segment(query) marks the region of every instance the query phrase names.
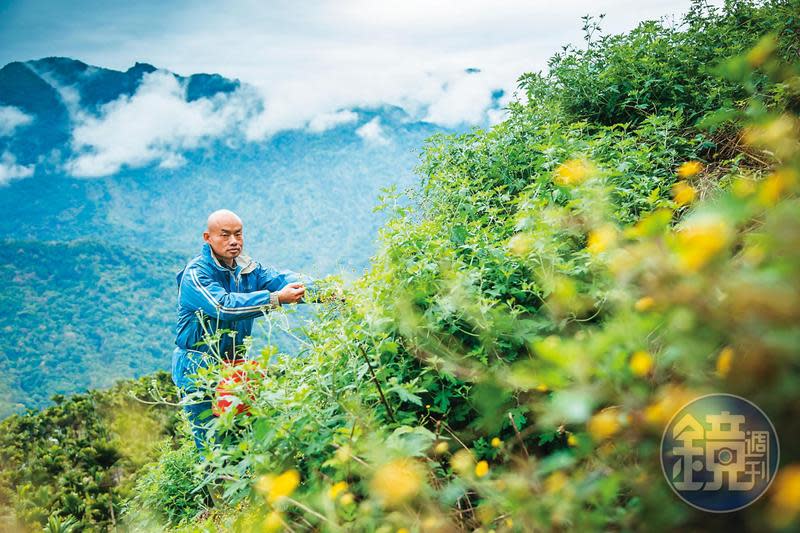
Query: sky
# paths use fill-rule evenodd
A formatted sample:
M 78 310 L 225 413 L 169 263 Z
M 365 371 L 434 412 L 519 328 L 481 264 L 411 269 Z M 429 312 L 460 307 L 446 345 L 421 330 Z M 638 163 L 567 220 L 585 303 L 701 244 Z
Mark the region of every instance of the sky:
M 355 106 L 396 105 L 442 126 L 475 125 L 500 119 L 491 112 L 493 89 L 504 89 L 506 102 L 513 94 L 520 73 L 546 69 L 546 59 L 567 43 L 582 45 L 581 16 L 605 14 L 602 25 L 606 34 L 632 29 L 639 21 L 680 14 L 689 8 L 689 0 L 544 1 L 408 0 L 265 1 L 233 0 L 224 2 L 154 1 L 122 2 L 104 1 L 0 0 L 0 63 L 63 55 L 97 66 L 125 70 L 139 60 L 184 75 L 202 72 L 216 73 L 251 84 L 268 104 L 266 112 L 248 124 L 248 138 L 262 138 L 281 130 L 345 118 L 341 111 Z

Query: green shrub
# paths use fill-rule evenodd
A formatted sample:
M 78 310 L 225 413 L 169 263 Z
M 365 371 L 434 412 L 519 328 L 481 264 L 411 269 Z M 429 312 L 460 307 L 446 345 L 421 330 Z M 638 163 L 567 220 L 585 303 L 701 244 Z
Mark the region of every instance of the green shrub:
M 205 491 L 199 490 L 203 477 L 199 469 L 199 456 L 192 441 L 187 441 L 179 448 L 172 450 L 169 443 L 163 444 L 158 454 L 158 461 L 145 466 L 139 474 L 131 497 L 126 506 L 124 520 L 134 529 L 172 526 L 189 521 L 205 508 Z

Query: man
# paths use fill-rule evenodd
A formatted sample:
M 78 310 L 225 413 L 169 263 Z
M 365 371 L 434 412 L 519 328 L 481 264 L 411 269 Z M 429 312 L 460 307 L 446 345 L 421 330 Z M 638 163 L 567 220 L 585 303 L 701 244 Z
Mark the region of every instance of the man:
M 264 312 L 286 304 L 302 302 L 306 288 L 299 274 L 289 271 L 279 272 L 272 268 L 262 266 L 243 253 L 243 227 L 241 219 L 230 210 L 217 210 L 209 216 L 203 238 L 205 242 L 201 254 L 190 261 L 182 271 L 177 274 L 178 292 L 178 318 L 176 330 L 176 346 L 172 359 L 172 379 L 183 393 L 195 393 L 198 389 L 193 377 L 199 368 L 217 362 L 231 362 L 244 358 L 244 340 L 251 334 L 253 321 Z M 207 396 L 204 401 L 185 404 L 184 408 L 190 421 L 196 446 L 202 450 L 206 434 L 206 418 L 211 407 L 211 401 Z M 231 334 L 222 335 L 218 342 L 208 344 L 206 336 L 220 330 L 232 330 Z

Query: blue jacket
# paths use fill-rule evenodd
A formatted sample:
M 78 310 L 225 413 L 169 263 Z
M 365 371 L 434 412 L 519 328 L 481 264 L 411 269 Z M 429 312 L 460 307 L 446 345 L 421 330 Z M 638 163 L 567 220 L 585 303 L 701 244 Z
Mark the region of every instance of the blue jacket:
M 213 353 L 226 359 L 242 358 L 245 338 L 251 335 L 254 320 L 265 312 L 280 306 L 276 293 L 289 283 L 302 281 L 310 291 L 314 289 L 312 279 L 290 271 L 279 272 L 272 267 L 264 267 L 243 253 L 238 256 L 233 269 L 222 263 L 213 254 L 208 243 L 203 246 L 201 254 L 194 258 L 177 274 L 178 298 L 176 338 L 172 361 L 172 376 L 176 386 L 190 391 L 194 389 L 190 375 L 195 373 L 199 366 L 207 366 L 213 359 Z M 223 334 L 218 345 L 210 346 L 202 344 L 204 330 L 210 334 L 219 329 L 235 330 L 235 338 Z

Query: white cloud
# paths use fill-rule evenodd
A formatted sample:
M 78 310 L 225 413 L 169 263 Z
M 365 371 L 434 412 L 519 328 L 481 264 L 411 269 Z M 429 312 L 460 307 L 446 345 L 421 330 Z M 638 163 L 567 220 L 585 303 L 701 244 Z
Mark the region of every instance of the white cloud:
M 497 88 L 491 79 L 482 72 L 471 73 L 463 72 L 453 75 L 450 81 L 443 86 L 441 91 L 429 106 L 427 114 L 424 120 L 449 127 L 455 127 L 465 123 L 470 124 L 482 124 L 487 118 L 486 113 L 492 104 L 492 91 Z
M 323 113 L 311 119 L 308 124 L 308 130 L 315 133 L 320 133 L 341 125 L 357 121 L 359 116 L 358 113 L 348 110 L 342 110 L 332 113 Z
M 34 172 L 34 165 L 18 165 L 14 156 L 14 155 L 7 151 L 0 156 L 0 186 L 6 185 L 6 184 L 15 179 L 19 179 L 31 176 Z
M 15 107 L 11 106 L 0 106 L 0 137 L 12 135 L 16 128 L 29 124 L 34 118 Z
M 136 93 L 129 97 L 124 96 L 103 106 L 99 117 L 84 115 L 76 118 L 78 122 L 73 131 L 73 147 L 78 155 L 67 164 L 68 171 L 75 176 L 94 177 L 114 174 L 124 166 L 135 167 L 156 163 L 165 168 L 174 168 L 184 163 L 182 152 L 200 147 L 227 132 L 235 131 L 257 105 L 245 88 L 230 94 L 219 94 L 211 98 L 203 98 L 190 102 L 185 101 L 186 90 L 173 75 L 162 72 L 154 72 L 145 76 Z
M 365 142 L 376 145 L 387 145 L 390 141 L 385 135 L 378 116 L 369 121 L 356 130 L 356 134 L 364 140 Z
M 583 47 L 581 16 L 607 14 L 602 24 L 606 34 L 629 30 L 643 20 L 683 12 L 690 8 L 690 0 L 567 0 L 556 5 L 551 2 L 463 0 L 381 2 L 358 0 L 295 2 L 231 0 L 223 7 L 216 3 L 204 3 L 188 9 L 182 3 L 142 4 L 133 13 L 112 3 L 98 4 L 78 17 L 70 17 L 70 8 L 39 0 L 31 0 L 7 17 L 0 17 L 0 33 L 14 46 L 0 49 L 10 59 L 56 55 L 72 56 L 93 64 L 125 70 L 139 60 L 179 73 L 214 72 L 256 86 L 264 102 L 263 111 L 244 124 L 246 138 L 257 141 L 287 128 L 322 128 L 328 117 L 355 107 L 401 106 L 413 116 L 445 125 L 494 123 L 503 114 L 489 106 L 492 89 L 503 89 L 507 95 L 513 94 L 519 74 L 546 69 L 548 57 L 570 42 Z M 466 77 L 463 68 L 480 67 L 481 73 Z M 46 7 L 54 15 L 42 21 L 39 13 Z M 113 27 L 103 23 L 115 19 Z M 21 29 L 35 26 L 36 32 Z

